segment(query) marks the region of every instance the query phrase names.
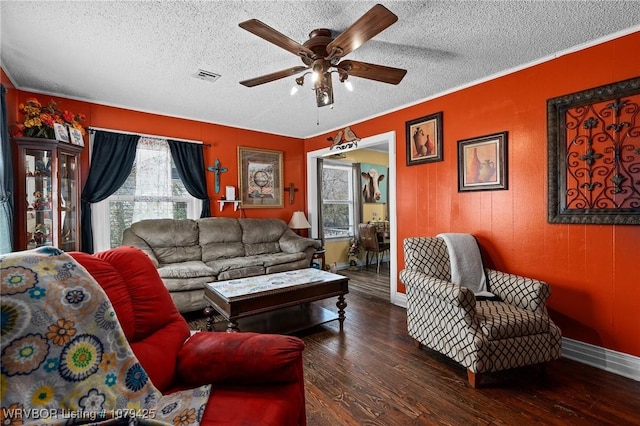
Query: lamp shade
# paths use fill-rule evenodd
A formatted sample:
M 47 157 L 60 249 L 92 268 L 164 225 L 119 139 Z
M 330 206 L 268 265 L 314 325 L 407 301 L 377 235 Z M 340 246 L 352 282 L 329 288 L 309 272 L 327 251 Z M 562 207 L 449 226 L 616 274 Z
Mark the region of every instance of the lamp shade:
M 304 212 L 300 211 L 295 211 L 293 214 L 288 226 L 292 229 L 307 229 L 312 227 L 307 220 Z

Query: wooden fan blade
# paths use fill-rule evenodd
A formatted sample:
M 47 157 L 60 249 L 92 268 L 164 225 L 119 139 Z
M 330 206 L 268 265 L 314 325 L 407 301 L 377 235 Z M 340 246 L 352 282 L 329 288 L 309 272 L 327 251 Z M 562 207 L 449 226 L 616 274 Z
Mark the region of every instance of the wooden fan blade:
M 300 52 L 303 52 L 310 57 L 313 57 L 314 53 L 309 49 L 301 44 L 279 32 L 271 27 L 256 19 L 251 19 L 239 24 L 240 27 L 256 35 L 261 38 L 278 46 L 296 55 L 301 56 Z
M 379 65 L 356 61 L 346 60 L 339 63 L 336 67 L 347 72 L 348 75 L 382 82 L 396 85 L 399 84 L 407 72 L 407 70 Z
M 307 66 L 296 66 L 290 68 L 269 74 L 254 78 L 242 81 L 239 83 L 247 87 L 253 87 L 262 84 L 277 80 L 283 78 L 294 75 L 310 68 Z
M 382 5 L 377 4 L 366 13 L 330 43 L 326 47 L 327 52 L 330 56 L 335 48 L 339 48 L 343 51 L 338 55 L 342 58 L 382 31 L 394 23 L 398 20 L 397 16 Z

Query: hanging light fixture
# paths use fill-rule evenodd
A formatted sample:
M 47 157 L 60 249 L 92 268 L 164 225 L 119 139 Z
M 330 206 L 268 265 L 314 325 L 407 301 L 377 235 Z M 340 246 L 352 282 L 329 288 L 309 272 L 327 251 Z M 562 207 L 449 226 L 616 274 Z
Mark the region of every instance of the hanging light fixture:
M 304 80 L 307 75 L 311 75 L 311 81 L 313 82 L 317 106 L 320 107 L 332 105 L 334 100 L 332 77 L 332 73 L 338 73 L 340 82 L 344 83 L 346 88 L 350 91 L 353 91 L 353 86 L 348 80 L 348 75 L 346 71 L 342 69 L 331 69 L 332 65 L 327 60 L 315 60 L 312 67 L 313 71 L 308 71 L 301 76 L 296 78 L 295 81 L 298 86 L 304 86 Z M 295 85 L 291 90 L 291 95 L 293 95 L 298 91 Z

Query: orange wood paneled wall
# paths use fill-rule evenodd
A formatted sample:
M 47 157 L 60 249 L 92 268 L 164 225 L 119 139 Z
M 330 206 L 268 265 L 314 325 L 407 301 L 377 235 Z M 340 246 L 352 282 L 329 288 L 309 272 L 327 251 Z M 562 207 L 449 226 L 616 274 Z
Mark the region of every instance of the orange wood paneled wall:
M 306 210 L 306 200 L 304 191 L 305 179 L 305 171 L 300 168 L 300 164 L 305 164 L 304 144 L 302 139 L 288 137 L 195 121 L 129 110 L 17 90 L 10 90 L 7 99 L 8 119 L 10 124 L 15 123 L 19 104 L 30 97 L 34 97 L 44 104 L 53 99 L 60 109 L 86 114 L 87 119 L 83 124 L 87 127 L 91 126 L 122 131 L 201 141 L 212 146 L 204 148 L 205 166 L 213 166 L 217 157 L 223 166 L 229 171 L 221 174 L 220 183 L 220 191 L 217 195 L 214 190 L 214 173 L 206 171 L 206 176 L 209 195 L 212 199 L 211 208 L 212 216 L 260 218 L 279 218 L 288 222 L 295 210 Z M 284 167 L 283 174 L 285 187 L 294 182 L 295 187 L 302 189 L 295 193 L 294 204 L 289 204 L 289 194 L 284 191 L 284 208 L 234 210 L 231 204 L 226 205 L 221 213 L 217 202 L 225 193 L 225 186 L 235 186 L 238 192 L 238 175 L 237 146 L 258 148 L 282 151 Z M 88 149 L 83 152 L 83 177 L 85 181 L 89 168 L 89 160 Z M 6 77 L 3 71 L 3 84 Z M 7 80 L 6 86 L 11 83 Z M 87 135 L 84 142 L 88 141 Z
M 640 76 L 640 39 L 640 33 L 633 34 L 555 59 L 524 70 L 351 126 L 360 138 L 390 131 L 396 131 L 397 149 L 397 192 L 398 262 L 400 271 L 403 267 L 402 239 L 412 236 L 432 236 L 442 232 L 468 232 L 478 236 L 487 264 L 497 269 L 546 280 L 551 286 L 550 311 L 566 337 L 640 357 L 640 226 L 547 224 L 547 142 L 546 101 L 550 98 L 634 77 Z M 457 193 L 457 140 L 508 130 L 508 191 Z M 443 111 L 444 162 L 406 167 L 405 122 L 438 111 Z M 337 132 L 306 139 L 307 152 L 328 146 L 327 138 Z M 398 291 L 405 292 L 401 282 Z
M 640 275 L 637 270 L 640 259 L 640 226 L 584 225 L 547 224 L 547 184 L 546 99 L 610 83 L 640 75 L 640 56 L 632 54 L 640 48 L 640 33 L 635 33 L 515 73 L 351 126 L 360 138 L 395 130 L 397 142 L 397 205 L 398 247 L 405 237 L 450 232 L 471 232 L 479 238 L 487 264 L 498 269 L 546 280 L 553 287 L 549 307 L 554 319 L 562 328 L 564 336 L 640 357 Z M 88 115 L 85 125 L 196 140 L 213 145 L 205 151 L 205 163 L 211 166 L 217 157 L 230 171 L 222 175 L 221 186 L 237 184 L 237 145 L 284 150 L 284 181 L 303 189 L 305 173 L 298 164 L 305 164 L 305 152 L 327 147 L 327 136 L 335 136 L 333 132 L 308 139 L 303 143 L 298 139 L 70 100 L 54 98 L 66 109 Z M 457 193 L 457 140 L 507 130 L 509 134 L 508 165 L 509 189 L 504 191 Z M 405 121 L 443 110 L 444 144 L 444 161 L 411 167 L 405 165 Z M 277 217 L 288 221 L 294 210 L 305 210 L 306 196 L 299 190 L 292 206 L 285 195 L 285 209 L 245 209 L 246 217 Z M 9 123 L 15 122 L 18 103 L 33 95 L 45 103 L 51 97 L 13 90 L 3 72 L 1 81 L 10 89 L 7 98 Z M 214 201 L 211 208 L 215 216 L 239 217 L 227 206 L 222 214 Z M 215 201 L 221 194 L 213 194 L 213 174 L 207 173 L 209 194 Z M 404 266 L 401 248 L 398 255 L 399 270 Z

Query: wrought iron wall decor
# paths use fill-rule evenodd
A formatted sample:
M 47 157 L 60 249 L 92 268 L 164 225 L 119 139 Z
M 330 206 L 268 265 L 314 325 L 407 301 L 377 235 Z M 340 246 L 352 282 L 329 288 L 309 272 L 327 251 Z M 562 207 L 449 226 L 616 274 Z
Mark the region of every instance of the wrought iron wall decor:
M 640 224 L 640 77 L 551 99 L 547 103 L 548 132 L 548 221 L 552 223 Z

